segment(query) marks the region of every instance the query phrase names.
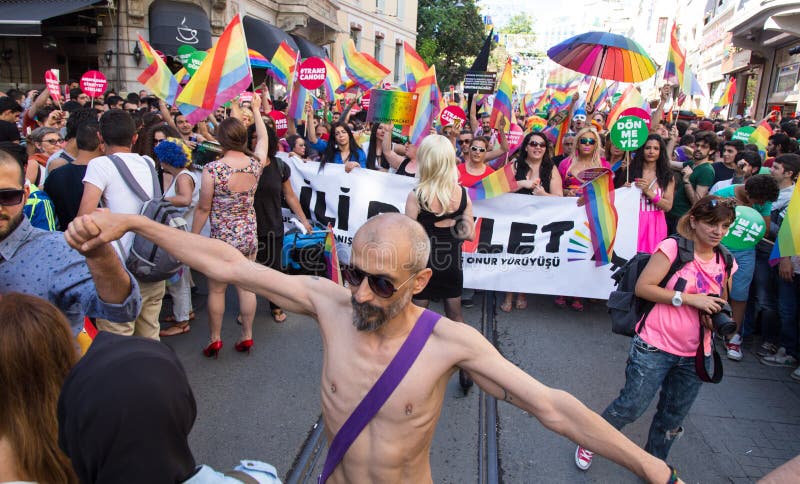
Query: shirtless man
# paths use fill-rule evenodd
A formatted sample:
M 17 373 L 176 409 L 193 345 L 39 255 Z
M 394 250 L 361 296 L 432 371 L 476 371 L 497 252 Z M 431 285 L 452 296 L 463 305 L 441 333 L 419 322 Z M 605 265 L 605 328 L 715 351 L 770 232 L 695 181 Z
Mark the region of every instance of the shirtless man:
M 70 245 L 84 252 L 133 230 L 156 243 L 176 257 L 211 278 L 259 293 L 289 311 L 305 314 L 318 320 L 324 348 L 324 360 L 321 378 L 321 404 L 329 443 L 398 351 L 424 309 L 411 303 L 412 295 L 421 292 L 432 274 L 427 265 L 430 244 L 424 230 L 417 222 L 401 214 L 381 214 L 369 220 L 355 234 L 350 264 L 364 277 L 360 285 L 343 288 L 326 279 L 304 276 L 289 276 L 245 259 L 236 249 L 220 241 L 166 227 L 138 215 L 114 214 L 101 210 L 74 220 L 65 236 Z M 649 482 L 668 483 L 671 473 L 666 463 L 645 452 L 566 392 L 546 387 L 501 356 L 489 342 L 471 326 L 442 318 L 404 379 L 350 447 L 328 482 L 432 482 L 429 458 L 431 442 L 442 407 L 447 384 L 456 369 L 463 367 L 480 387 L 497 398 L 513 404 L 537 417 L 546 427 L 621 464 Z M 373 288 L 390 283 L 389 297 L 379 297 Z

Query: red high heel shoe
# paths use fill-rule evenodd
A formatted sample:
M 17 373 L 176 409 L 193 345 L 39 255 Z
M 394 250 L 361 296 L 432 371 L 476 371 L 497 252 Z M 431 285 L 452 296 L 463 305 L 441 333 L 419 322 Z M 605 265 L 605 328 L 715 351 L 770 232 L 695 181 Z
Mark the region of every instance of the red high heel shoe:
M 203 354 L 207 357 L 214 357 L 216 360 L 220 351 L 223 346 L 223 341 L 219 340 L 210 343 L 207 347 L 203 349 Z
M 238 352 L 244 353 L 245 352 L 249 355 L 251 349 L 254 343 L 252 338 L 247 340 L 243 340 L 235 344 L 235 350 Z

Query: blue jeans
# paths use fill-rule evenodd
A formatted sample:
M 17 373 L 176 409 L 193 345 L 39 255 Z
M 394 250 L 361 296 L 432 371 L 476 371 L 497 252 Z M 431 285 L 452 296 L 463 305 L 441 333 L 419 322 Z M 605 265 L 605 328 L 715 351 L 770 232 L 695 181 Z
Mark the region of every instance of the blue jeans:
M 777 309 L 776 286 L 776 273 L 769 264 L 769 259 L 771 247 L 768 249 L 760 245 L 756 247 L 754 271 L 742 328 L 742 338 L 754 334 L 756 327 L 756 323 L 760 315 L 762 333 L 765 337 L 774 332 L 773 327 L 778 326 L 775 313 Z
M 672 444 L 683 432 L 681 425 L 696 398 L 702 383 L 695 373 L 694 357 L 682 357 L 670 354 L 646 343 L 637 334 L 632 341 L 626 368 L 626 382 L 618 397 L 602 412 L 602 417 L 618 430 L 639 418 L 647 408 L 658 390 L 661 389 L 656 413 L 651 424 L 645 450 L 658 458 L 666 459 Z
M 796 357 L 798 356 L 798 297 L 800 297 L 800 275 L 794 274 L 793 282 L 787 282 L 777 276 L 778 311 L 781 323 L 780 328 L 780 332 L 779 345 L 786 349 L 787 354 Z

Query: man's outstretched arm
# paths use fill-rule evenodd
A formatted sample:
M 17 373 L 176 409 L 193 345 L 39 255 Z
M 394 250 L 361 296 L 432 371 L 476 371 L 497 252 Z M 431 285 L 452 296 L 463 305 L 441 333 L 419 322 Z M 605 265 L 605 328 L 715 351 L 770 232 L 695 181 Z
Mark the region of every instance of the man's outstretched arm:
M 310 295 L 322 297 L 344 289 L 328 281 L 299 276 L 289 276 L 248 260 L 235 248 L 224 242 L 179 230 L 157 223 L 139 215 L 117 214 L 101 209 L 80 218 L 78 223 L 74 222 L 69 225 L 67 241 L 80 252 L 90 251 L 102 244 L 118 239 L 128 231 L 134 231 L 155 243 L 184 263 L 215 280 L 236 285 L 264 296 L 291 312 L 316 315 L 316 310 Z
M 472 328 L 466 328 L 462 325 L 459 329 L 462 334 L 456 337 L 457 344 L 466 350 L 468 357 L 458 365 L 466 370 L 478 385 L 499 400 L 504 400 L 535 416 L 545 427 L 625 467 L 647 481 L 661 484 L 669 481 L 671 471 L 666 463 L 643 450 L 569 393 L 548 387 L 541 383 L 507 360 L 481 335 Z

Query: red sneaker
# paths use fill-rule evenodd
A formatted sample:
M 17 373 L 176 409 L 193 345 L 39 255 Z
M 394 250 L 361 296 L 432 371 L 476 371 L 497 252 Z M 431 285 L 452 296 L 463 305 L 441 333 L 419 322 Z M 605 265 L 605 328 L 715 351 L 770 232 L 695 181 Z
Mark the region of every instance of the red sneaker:
M 578 468 L 584 471 L 588 470 L 591 465 L 594 453 L 578 445 L 575 452 L 575 463 Z

